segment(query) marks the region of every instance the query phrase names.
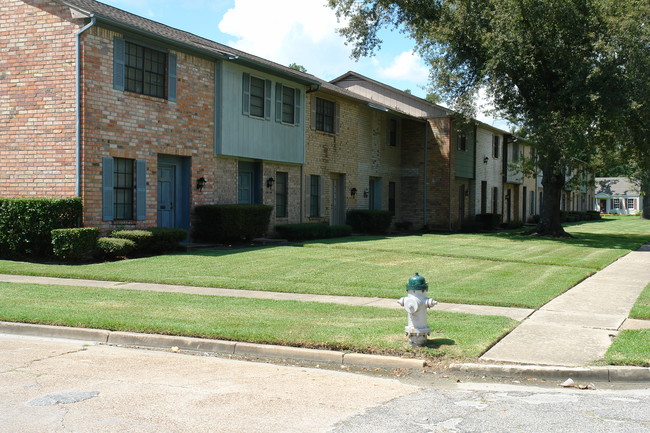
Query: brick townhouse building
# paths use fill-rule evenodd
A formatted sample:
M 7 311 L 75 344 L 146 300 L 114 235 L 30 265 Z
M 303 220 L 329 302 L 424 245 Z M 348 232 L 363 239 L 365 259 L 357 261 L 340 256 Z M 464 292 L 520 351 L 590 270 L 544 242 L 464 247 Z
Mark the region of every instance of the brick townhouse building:
M 259 203 L 274 205 L 271 224 L 310 221 L 344 222 L 346 209 L 371 208 L 390 210 L 396 221 L 411 222 L 414 228 L 457 229 L 465 218 L 503 206 L 506 190 L 498 178 L 505 166 L 500 156 L 482 154 L 485 146 L 512 146 L 512 139 L 506 132 L 478 123 L 460 127 L 456 113 L 350 71 L 330 82 L 91 0 L 4 0 L 0 9 L 0 120 L 3 132 L 0 136 L 0 196 L 80 196 L 84 204 L 84 225 L 103 228 L 162 226 L 189 228 L 192 207 L 202 204 Z

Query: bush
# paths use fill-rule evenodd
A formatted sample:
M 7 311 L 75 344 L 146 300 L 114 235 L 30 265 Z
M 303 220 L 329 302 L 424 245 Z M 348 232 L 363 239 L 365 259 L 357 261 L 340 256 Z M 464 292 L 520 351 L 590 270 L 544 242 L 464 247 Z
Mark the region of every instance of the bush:
M 150 252 L 156 254 L 178 250 L 179 246 L 179 243 L 187 238 L 187 231 L 183 229 L 173 228 L 163 228 L 153 227 L 146 230 L 152 233 L 153 237 L 150 247 Z
M 399 231 L 407 231 L 411 228 L 412 224 L 412 222 L 408 221 L 403 221 L 399 222 L 396 222 L 395 225 L 395 229 Z
M 589 211 L 585 212 L 585 213 L 589 219 L 590 220 L 601 220 L 602 218 L 602 217 L 599 211 L 591 210 L 593 211 Z
M 39 257 L 52 256 L 52 239 L 51 234 L 52 230 L 62 228 L 73 228 L 78 226 L 82 215 L 82 202 L 80 198 L 4 198 L 0 199 L 0 257 L 15 258 L 28 256 Z
M 485 230 L 484 225 L 481 221 L 475 220 L 466 220 L 468 221 L 464 221 L 461 227 L 461 232 L 470 233 L 474 233 L 481 232 Z
M 501 223 L 502 218 L 501 214 L 491 213 L 485 213 L 476 215 L 476 221 L 482 225 L 482 229 L 490 231 L 498 229 Z
M 72 228 L 68 229 L 54 229 L 51 233 L 53 252 L 56 257 L 62 260 L 69 261 L 80 261 L 88 259 L 95 250 L 97 239 L 99 235 L 99 229 L 95 228 Z
M 152 232 L 147 230 L 115 230 L 110 235 L 111 238 L 125 239 L 129 240 L 133 242 L 135 246 L 134 252 L 137 254 L 143 254 L 150 251 L 151 245 L 153 244 L 154 236 Z
M 534 214 L 531 219 L 534 224 L 539 224 L 540 219 L 540 215 L 538 214 Z
M 510 222 L 505 222 L 501 224 L 501 227 L 504 229 L 517 229 L 523 227 L 523 223 L 520 221 L 508 221 Z
M 379 210 L 351 210 L 347 212 L 346 224 L 351 226 L 353 231 L 356 232 L 372 234 L 383 234 L 387 232 L 391 224 L 392 216 L 389 211 Z
M 262 235 L 267 231 L 273 206 L 265 205 L 202 205 L 194 207 L 194 226 L 193 235 L 195 239 L 210 242 L 218 242 L 229 240 L 251 239 Z
M 275 230 L 279 235 L 292 241 L 297 240 L 320 239 L 338 237 L 349 236 L 352 232 L 352 228 L 347 225 L 338 225 L 332 226 L 322 223 L 303 223 L 299 224 L 284 224 L 275 226 Z
M 97 247 L 104 257 L 110 259 L 124 258 L 133 251 L 136 249 L 136 243 L 132 240 L 121 238 L 116 238 L 102 237 L 97 240 Z

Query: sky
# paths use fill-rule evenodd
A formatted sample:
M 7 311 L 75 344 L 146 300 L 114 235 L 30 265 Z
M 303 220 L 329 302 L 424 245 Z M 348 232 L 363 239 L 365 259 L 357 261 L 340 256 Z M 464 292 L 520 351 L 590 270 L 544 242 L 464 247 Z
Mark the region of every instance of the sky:
M 353 71 L 401 90 L 410 90 L 412 94 L 423 98 L 427 94 L 428 68 L 421 58 L 413 52 L 414 43 L 398 31 L 382 31 L 383 45 L 374 56 L 356 61 L 350 58 L 351 47 L 345 45 L 345 39 L 337 33 L 336 29 L 343 27 L 343 23 L 337 21 L 334 11 L 325 5 L 328 0 L 99 0 L 104 3 L 164 24 L 261 57 L 286 66 L 294 62 L 305 67 L 309 73 L 328 81 L 338 77 L 349 71 Z M 478 120 L 504 129 L 503 123 L 479 113 Z

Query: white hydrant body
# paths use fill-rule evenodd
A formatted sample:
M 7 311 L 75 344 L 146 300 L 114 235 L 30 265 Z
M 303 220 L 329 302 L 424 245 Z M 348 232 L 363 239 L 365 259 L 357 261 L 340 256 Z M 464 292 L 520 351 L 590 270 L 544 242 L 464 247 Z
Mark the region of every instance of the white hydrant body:
M 428 289 L 425 279 L 417 274 L 409 279 L 409 284 L 406 286 L 407 290 L 407 296 L 396 301 L 404 308 L 408 314 L 408 323 L 405 329 L 405 333 L 409 338 L 409 343 L 413 346 L 424 346 L 430 333 L 430 328 L 427 322 L 427 310 L 437 304 L 435 300 L 426 296 Z

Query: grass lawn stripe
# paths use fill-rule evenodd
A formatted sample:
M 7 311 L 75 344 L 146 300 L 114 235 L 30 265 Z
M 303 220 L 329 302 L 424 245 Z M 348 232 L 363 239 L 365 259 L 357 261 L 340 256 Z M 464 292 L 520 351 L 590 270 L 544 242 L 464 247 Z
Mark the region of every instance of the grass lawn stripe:
M 135 291 L 32 284 L 0 283 L 0 320 L 9 321 L 188 336 L 361 352 L 421 356 L 429 358 L 446 357 L 456 359 L 471 359 L 479 356 L 496 341 L 516 326 L 517 322 L 508 318 L 430 311 L 427 316 L 432 333 L 428 347 L 414 349 L 409 346 L 403 333 L 406 317 L 404 311 L 367 307 L 355 307 L 309 302 L 265 300 Z

